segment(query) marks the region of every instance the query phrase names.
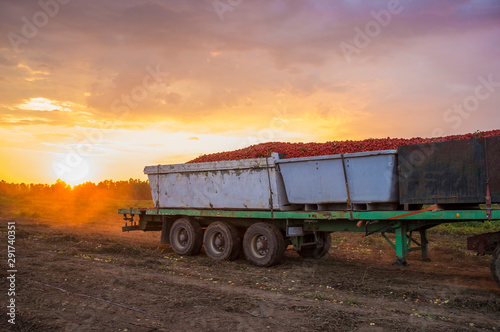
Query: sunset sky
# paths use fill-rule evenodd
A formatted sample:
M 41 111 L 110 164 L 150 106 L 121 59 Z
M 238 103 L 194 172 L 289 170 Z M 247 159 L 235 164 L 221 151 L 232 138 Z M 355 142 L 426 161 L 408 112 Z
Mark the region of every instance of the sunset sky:
M 9 182 L 54 182 L 58 177 L 71 184 L 108 179 L 146 178 L 142 169 L 147 165 L 185 162 L 202 154 L 235 149 L 267 141 L 323 141 L 388 137 L 440 136 L 500 128 L 500 0 L 452 1 L 324 1 L 298 1 L 212 0 L 205 1 L 113 0 L 53 0 L 27 1 L 7 0 L 0 3 L 0 178 Z

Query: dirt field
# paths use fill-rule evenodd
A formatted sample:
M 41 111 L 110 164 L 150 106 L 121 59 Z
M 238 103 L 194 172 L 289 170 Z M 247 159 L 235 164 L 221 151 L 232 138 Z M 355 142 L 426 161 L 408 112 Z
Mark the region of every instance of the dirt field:
M 47 208 L 51 202 L 32 201 L 1 201 L 0 220 L 2 244 L 7 237 L 6 227 L 9 221 L 16 222 L 16 325 L 9 324 L 3 312 L 1 325 L 12 331 L 295 331 L 451 331 L 500 330 L 500 292 L 489 272 L 489 257 L 477 257 L 465 250 L 465 238 L 430 233 L 430 262 L 422 262 L 417 252 L 409 256 L 410 267 L 398 268 L 391 265 L 395 259 L 393 249 L 376 235 L 362 242 L 360 234 L 334 233 L 330 257 L 324 261 L 302 260 L 293 250 L 288 250 L 284 264 L 270 268 L 261 268 L 250 265 L 242 258 L 232 262 L 216 262 L 202 254 L 192 257 L 181 257 L 175 254 L 168 245 L 159 245 L 159 232 L 121 232 L 121 218 L 116 212 L 116 207 L 130 207 L 131 202 L 116 202 L 90 209 L 93 204 L 62 204 L 57 208 Z M 3 277 L 0 283 L 3 307 L 6 302 L 7 279 Z M 0 255 L 3 263 L 7 261 L 7 252 L 4 245 Z M 6 275 L 6 264 L 2 263 L 2 275 Z

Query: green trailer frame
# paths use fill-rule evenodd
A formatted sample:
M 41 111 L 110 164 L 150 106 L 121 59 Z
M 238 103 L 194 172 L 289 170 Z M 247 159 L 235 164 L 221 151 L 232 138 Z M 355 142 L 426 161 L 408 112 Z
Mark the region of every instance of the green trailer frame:
M 162 243 L 167 243 L 167 235 L 172 224 L 177 218 L 186 217 L 196 219 L 203 228 L 213 222 L 224 220 L 229 222 L 240 228 L 246 228 L 258 222 L 272 223 L 285 233 L 296 250 L 300 250 L 303 245 L 311 245 L 311 242 L 304 243 L 304 234 L 314 234 L 315 242 L 318 242 L 317 232 L 363 232 L 365 237 L 378 232 L 389 242 L 396 252 L 396 260 L 395 265 L 405 266 L 408 253 L 412 251 L 421 251 L 423 260 L 428 260 L 428 247 L 427 230 L 443 223 L 496 220 L 500 220 L 500 210 L 492 209 L 462 210 L 444 210 L 435 205 L 421 210 L 407 211 L 302 211 L 271 211 L 176 209 L 137 208 L 121 209 L 117 212 L 123 215 L 126 223 L 122 230 L 127 231 L 139 230 L 146 231 L 162 231 Z M 395 240 L 391 240 L 387 234 L 395 234 Z M 414 236 L 415 232 L 419 232 L 419 238 Z

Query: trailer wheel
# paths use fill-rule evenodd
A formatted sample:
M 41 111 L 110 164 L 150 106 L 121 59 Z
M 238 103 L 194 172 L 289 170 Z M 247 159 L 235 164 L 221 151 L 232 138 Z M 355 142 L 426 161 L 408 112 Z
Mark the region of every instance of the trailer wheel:
M 204 243 L 205 253 L 211 258 L 217 260 L 233 260 L 237 258 L 240 251 L 241 243 L 241 238 L 238 229 L 230 223 L 218 221 L 211 224 L 206 229 L 204 237 Z
M 244 253 L 247 260 L 255 265 L 268 267 L 279 263 L 283 259 L 285 248 L 284 237 L 277 227 L 271 224 L 261 222 L 251 225 L 244 234 L 243 245 Z
M 199 253 L 202 245 L 203 236 L 203 232 L 201 227 L 198 222 L 187 218 L 180 218 L 174 222 L 171 228 L 170 233 L 170 243 L 173 249 L 177 254 L 182 255 L 195 255 Z
M 494 251 L 491 263 L 491 271 L 494 278 L 499 288 L 500 286 L 500 245 L 497 245 L 496 249 Z
M 303 258 L 324 259 L 328 257 L 328 253 L 332 245 L 331 233 L 327 232 L 318 232 L 317 235 L 320 242 L 317 246 L 304 246 L 296 252 Z

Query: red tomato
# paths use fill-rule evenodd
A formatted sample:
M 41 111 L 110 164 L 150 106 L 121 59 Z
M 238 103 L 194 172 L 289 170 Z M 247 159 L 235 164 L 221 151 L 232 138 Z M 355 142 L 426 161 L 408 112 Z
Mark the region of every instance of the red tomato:
M 202 162 L 224 160 L 232 160 L 267 157 L 273 152 L 282 153 L 286 153 L 286 158 L 290 158 L 312 156 L 338 154 L 345 153 L 396 149 L 400 146 L 433 142 L 439 142 L 480 137 L 500 136 L 500 129 L 483 132 L 478 131 L 462 135 L 454 135 L 442 137 L 428 138 L 415 137 L 410 139 L 398 138 L 367 139 L 359 141 L 353 141 L 349 140 L 343 141 L 336 141 L 321 143 L 301 143 L 279 142 L 270 142 L 254 145 L 238 150 L 226 152 L 221 152 L 207 155 L 203 155 L 188 162 Z

